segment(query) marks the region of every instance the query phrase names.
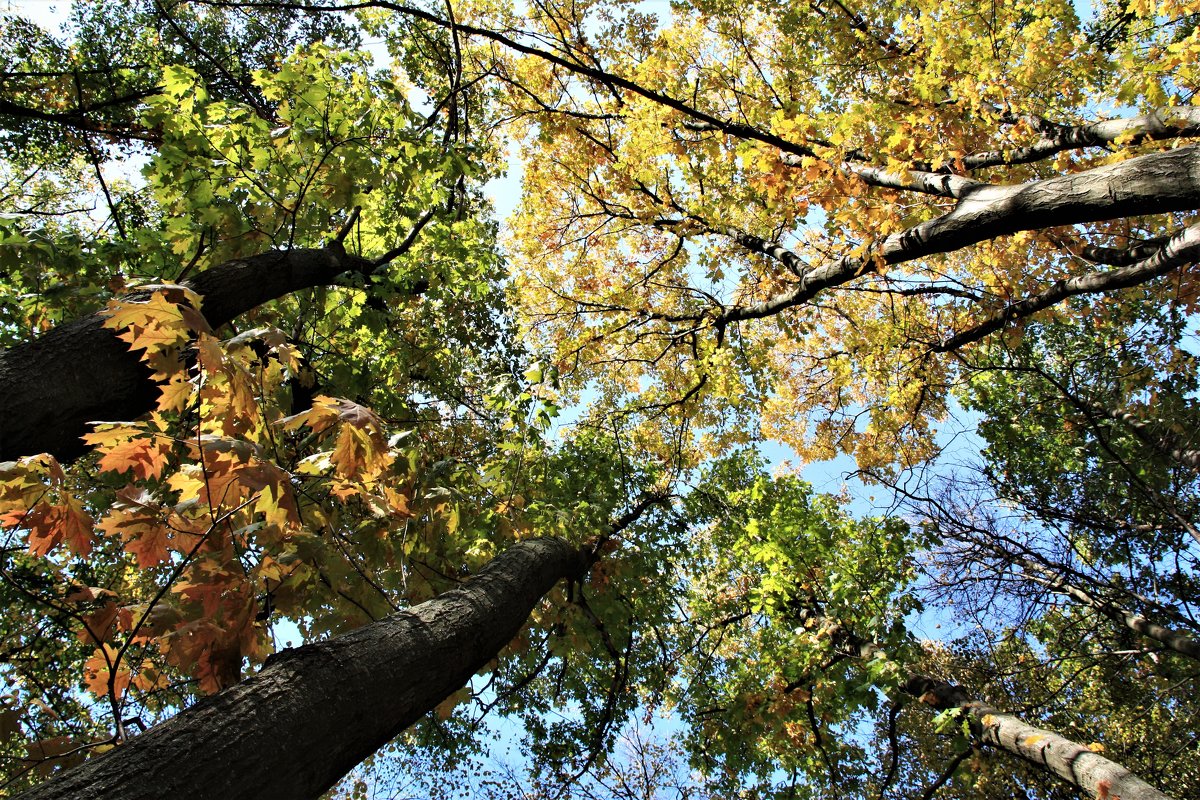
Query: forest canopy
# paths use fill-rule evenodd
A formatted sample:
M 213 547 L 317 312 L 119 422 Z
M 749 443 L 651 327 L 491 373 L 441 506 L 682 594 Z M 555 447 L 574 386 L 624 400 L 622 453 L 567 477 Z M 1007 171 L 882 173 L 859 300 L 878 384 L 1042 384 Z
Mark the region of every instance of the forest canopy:
M 989 3 L 496 1 L 78 0 L 53 18 L 31 2 L 0 14 L 0 797 L 421 797 L 1070 798 L 1154 800 L 1200 796 L 1200 407 L 1196 310 L 1200 295 L 1200 6 L 1178 0 Z

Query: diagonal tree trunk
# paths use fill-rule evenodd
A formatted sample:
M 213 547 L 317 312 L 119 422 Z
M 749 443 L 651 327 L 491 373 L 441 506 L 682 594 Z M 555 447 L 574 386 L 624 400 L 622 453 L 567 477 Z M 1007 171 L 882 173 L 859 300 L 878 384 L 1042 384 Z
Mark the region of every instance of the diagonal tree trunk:
M 961 709 L 970 719 L 972 728 L 981 742 L 1033 763 L 1059 776 L 1091 797 L 1101 800 L 1173 800 L 1168 796 L 1149 784 L 1123 766 L 1088 748 L 1054 732 L 1039 728 L 972 697 L 960 687 L 922 675 L 910 675 L 901 688 L 906 693 L 937 710 Z M 826 622 L 834 641 L 851 654 L 866 660 L 887 655 L 877 643 L 861 638 L 835 621 Z
M 914 676 L 905 683 L 904 690 L 934 708 L 940 710 L 960 708 L 970 717 L 973 729 L 983 743 L 1017 756 L 1052 772 L 1097 800 L 1171 800 L 1171 798 L 1120 765 L 1082 745 L 1051 731 L 1038 728 L 1013 715 L 1002 712 L 983 702 L 973 699 L 959 687 L 923 676 Z
M 1031 559 L 1023 558 L 1020 562 L 1031 579 L 1067 596 L 1079 603 L 1093 609 L 1113 621 L 1141 635 L 1154 640 L 1171 650 L 1194 659 L 1200 660 L 1200 641 L 1161 625 L 1151 622 L 1142 615 L 1121 606 L 1103 597 L 1091 593 Z
M 64 460 L 84 452 L 81 436 L 90 431 L 90 421 L 133 419 L 151 410 L 158 394 L 147 369 L 112 330 L 103 327 L 103 316 L 96 314 L 59 326 L 31 342 L 0 352 L 0 462 L 47 451 Z M 217 265 L 184 283 L 203 297 L 202 312 L 214 329 L 265 302 L 305 288 L 332 283 L 339 275 L 354 271 L 368 273 L 376 267 L 372 261 L 347 253 L 337 245 L 324 248 L 270 252 Z
M 262 672 L 192 707 L 115 750 L 86 763 L 22 795 L 23 800 L 146 800 L 159 797 L 186 800 L 287 798 L 293 800 L 318 797 L 356 765 L 460 688 L 516 635 L 534 606 L 560 579 L 581 577 L 590 560 L 577 548 L 557 538 L 522 541 L 502 553 L 470 581 L 427 602 L 331 640 L 289 650 L 270 660 Z

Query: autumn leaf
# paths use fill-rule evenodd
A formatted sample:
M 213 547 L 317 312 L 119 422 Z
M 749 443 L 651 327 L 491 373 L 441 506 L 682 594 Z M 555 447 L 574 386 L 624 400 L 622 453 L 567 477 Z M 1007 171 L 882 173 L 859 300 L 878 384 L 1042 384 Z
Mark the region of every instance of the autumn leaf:
M 111 682 L 111 692 L 119 702 L 132 679 L 131 671 L 122 664 L 117 664 L 118 649 L 106 643 L 94 651 L 93 655 L 84 662 L 84 687 L 97 698 L 104 698 L 110 696 L 110 680 Z M 117 665 L 117 670 L 115 675 L 111 670 L 111 665 Z
M 333 449 L 329 455 L 329 462 L 339 476 L 350 479 L 372 479 L 392 465 L 393 459 L 384 440 L 382 420 L 371 410 L 359 404 L 344 399 L 321 396 L 314 399 L 312 407 L 306 411 L 280 420 L 278 424 L 286 430 L 307 426 L 317 433 L 323 433 L 337 426 Z M 338 495 L 344 499 L 359 491 L 351 485 L 341 485 Z
M 169 560 L 176 533 L 167 524 L 172 516 L 146 490 L 135 487 L 127 487 L 119 492 L 110 512 L 100 523 L 99 528 L 106 535 L 120 537 L 127 552 L 134 556 L 140 568 L 151 567 Z
M 168 299 L 165 291 L 154 291 L 147 300 L 134 300 L 130 299 L 110 301 L 105 313 L 105 326 L 119 331 L 118 336 L 130 344 L 130 349 L 157 352 L 181 345 L 189 339 L 192 329 L 181 305 Z M 194 315 L 190 321 L 195 322 Z
M 101 587 L 88 586 L 80 584 L 73 584 L 64 596 L 64 601 L 75 603 L 80 603 L 98 600 L 105 598 L 115 597 L 116 593 L 109 589 Z
M 168 688 L 170 684 L 169 676 L 150 659 L 145 659 L 136 671 L 132 681 L 134 687 L 143 692 L 149 692 Z
M 349 400 L 324 396 L 318 396 L 313 399 L 312 407 L 306 411 L 281 419 L 278 424 L 286 430 L 293 430 L 304 425 L 319 433 L 339 422 L 348 424 L 361 429 L 382 429 L 382 422 L 378 416 L 368 408 Z
M 172 375 L 169 381 L 163 384 L 160 389 L 161 394 L 156 408 L 161 412 L 172 411 L 182 411 L 191 401 L 194 391 L 194 387 L 191 382 L 181 375 Z
M 27 512 L 15 510 L 0 515 L 0 527 L 20 527 L 28 530 L 28 543 L 31 554 L 43 557 L 65 540 L 71 551 L 84 558 L 91 553 L 94 523 L 91 517 L 76 500 L 72 498 L 59 506 L 41 502 Z
M 84 626 L 79 632 L 79 639 L 85 643 L 98 645 L 108 640 L 112 632 L 120 610 L 116 602 L 110 600 L 99 610 L 81 616 Z
M 99 463 L 101 469 L 120 473 L 129 471 L 138 479 L 155 479 L 160 477 L 167 464 L 168 457 L 172 448 L 171 442 L 160 437 L 151 435 L 119 442 L 106 447 L 102 445 L 97 447 L 98 452 L 103 453 Z

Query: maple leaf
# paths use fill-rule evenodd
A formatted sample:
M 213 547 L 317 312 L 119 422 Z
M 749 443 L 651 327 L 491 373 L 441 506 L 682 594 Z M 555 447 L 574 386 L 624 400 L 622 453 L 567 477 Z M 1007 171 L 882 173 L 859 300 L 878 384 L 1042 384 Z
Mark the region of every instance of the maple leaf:
M 126 538 L 125 545 L 125 550 L 135 557 L 139 567 L 144 568 L 169 561 L 173 534 L 161 524 L 145 530 L 138 535 L 131 535 Z
M 187 670 L 196 677 L 200 690 L 206 693 L 215 693 L 237 682 L 241 674 L 242 646 L 239 636 L 208 620 L 197 620 L 181 626 L 160 640 L 160 647 L 170 663 Z
M 339 431 L 334 449 L 331 455 L 331 462 L 338 473 L 344 476 L 353 476 L 359 474 L 367 465 L 371 452 L 371 441 L 369 433 L 353 425 L 349 425 L 344 427 Z
M 87 557 L 91 553 L 95 526 L 93 518 L 83 507 L 80 501 L 69 495 L 61 507 L 63 535 L 69 549 L 80 557 Z
M 279 420 L 278 424 L 289 430 L 305 425 L 319 433 L 340 422 L 359 428 L 369 428 L 380 429 L 382 425 L 381 418 L 368 408 L 349 400 L 321 395 L 314 398 L 311 408 L 305 411 Z
M 81 616 L 84 626 L 78 633 L 79 639 L 85 643 L 99 644 L 107 640 L 112 632 L 120 610 L 116 603 L 110 600 L 100 610 Z
M 158 411 L 162 412 L 171 411 L 180 411 L 186 408 L 192 397 L 194 388 L 191 382 L 181 375 L 173 375 L 170 380 L 161 386 L 161 394 L 157 406 Z
M 63 598 L 67 602 L 80 603 L 93 601 L 109 597 L 116 597 L 116 593 L 111 590 L 101 587 L 88 586 L 80 584 L 72 584 Z
M 168 688 L 170 684 L 169 677 L 163 673 L 161 669 L 149 659 L 144 659 L 132 681 L 134 686 L 141 691 L 146 692 Z
M 95 432 L 84 435 L 84 441 L 102 454 L 99 465 L 102 470 L 120 473 L 130 472 L 139 479 L 158 479 L 168 463 L 168 458 L 174 446 L 173 440 L 159 434 L 148 433 L 143 427 L 127 423 L 94 422 Z
M 168 300 L 163 292 L 155 292 L 146 300 L 115 300 L 110 302 L 105 312 L 105 326 L 120 331 L 118 337 L 129 343 L 132 350 L 160 351 L 186 342 L 190 337 L 190 332 L 179 305 Z
M 145 437 L 137 439 L 132 439 L 108 448 L 100 460 L 99 465 L 101 469 L 120 473 L 130 471 L 136 477 L 142 479 L 154 479 L 159 477 L 166 466 L 166 456 L 170 451 L 170 446 L 156 441 L 157 437 Z
M 199 563 L 172 587 L 173 593 L 199 605 L 205 618 L 220 619 L 227 624 L 237 613 L 243 613 L 252 600 L 252 588 L 246 580 L 245 575 L 239 566 L 235 569 L 226 568 L 210 559 Z
M 336 475 L 345 480 L 334 481 L 331 490 L 335 497 L 344 500 L 352 496 L 371 493 L 364 488 L 366 484 L 374 483 L 392 464 L 395 458 L 384 439 L 382 420 L 370 409 L 348 400 L 323 396 L 315 399 L 311 409 L 278 421 L 286 429 L 294 429 L 302 425 L 309 426 L 314 432 L 322 433 L 336 426 L 337 430 L 332 451 L 305 459 L 299 471 L 305 475 L 322 471 L 325 464 L 332 466 Z
M 60 486 L 65 480 L 65 474 L 57 460 L 51 454 L 46 453 L 22 458 L 17 461 L 0 462 L 0 490 L 5 498 L 9 498 L 14 490 L 22 492 L 29 486 L 39 490 L 43 485 L 46 478 L 53 486 Z M 27 507 L 33 504 L 33 498 L 21 504 Z M 18 496 L 23 498 L 29 496 L 19 492 Z
M 409 508 L 409 496 L 389 486 L 383 486 L 382 492 L 387 504 L 388 513 L 400 518 L 412 518 L 416 515 Z
M 287 472 L 272 464 L 265 462 L 259 462 L 248 465 L 239 471 L 238 476 L 240 483 L 258 496 L 254 506 L 255 512 L 262 513 L 267 524 L 283 527 L 298 527 L 301 522 L 298 509 L 290 485 L 290 476 Z

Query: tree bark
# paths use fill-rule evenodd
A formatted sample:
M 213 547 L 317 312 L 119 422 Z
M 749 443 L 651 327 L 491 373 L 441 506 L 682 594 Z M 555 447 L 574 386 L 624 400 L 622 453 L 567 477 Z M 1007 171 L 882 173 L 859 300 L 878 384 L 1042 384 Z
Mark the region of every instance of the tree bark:
M 1053 732 L 1035 727 L 1010 714 L 1004 713 L 985 703 L 972 699 L 958 687 L 918 675 L 907 682 L 903 689 L 934 708 L 941 710 L 960 708 L 969 716 L 981 741 L 1049 770 L 1097 800 L 1172 800 L 1167 796 L 1122 766 L 1082 745 Z
M 864 255 L 844 258 L 808 271 L 788 290 L 754 305 L 730 307 L 717 318 L 721 325 L 768 317 L 807 302 L 826 289 L 840 286 L 878 265 L 892 265 L 953 251 L 997 237 L 1025 231 L 1111 219 L 1200 209 L 1200 147 L 1191 146 L 1142 156 L 1081 172 L 1020 184 L 998 185 L 973 182 L 961 189 L 959 202 L 946 214 L 891 235 Z M 1102 275 L 1091 280 L 1103 281 Z
M 76 457 L 86 449 L 79 437 L 90 431 L 90 422 L 131 420 L 152 409 L 158 394 L 147 369 L 112 330 L 103 327 L 104 316 L 95 314 L 60 326 L 30 342 L 0 353 L 0 461 L 49 451 L 61 460 Z M 184 282 L 204 299 L 201 310 L 214 329 L 265 302 L 305 288 L 331 283 L 339 275 L 353 271 L 367 273 L 375 267 L 372 262 L 334 247 L 275 251 L 218 265 Z
M 512 545 L 465 585 L 415 607 L 334 639 L 282 652 L 254 677 L 201 702 L 126 744 L 22 795 L 23 800 L 149 800 L 168 797 L 176 800 L 317 798 L 359 763 L 452 694 L 514 638 L 539 599 L 563 577 L 580 577 L 588 564 L 583 552 L 559 539 L 535 539 Z
M 1200 642 L 1191 637 L 1150 621 L 1143 616 L 1106 599 L 1092 594 L 1049 569 L 1027 558 L 1021 558 L 1021 564 L 1031 579 L 1067 596 L 1137 633 L 1158 642 L 1167 648 L 1192 659 L 1200 660 Z
M 1004 751 L 1047 769 L 1097 800 L 1173 800 L 1121 765 L 1080 744 L 1051 731 L 1038 728 L 971 697 L 960 687 L 922 675 L 910 675 L 901 688 L 905 692 L 938 711 L 959 708 L 970 717 L 973 730 L 983 743 Z M 849 653 L 865 660 L 887 655 L 876 642 L 862 638 L 836 621 L 822 618 L 831 638 Z

